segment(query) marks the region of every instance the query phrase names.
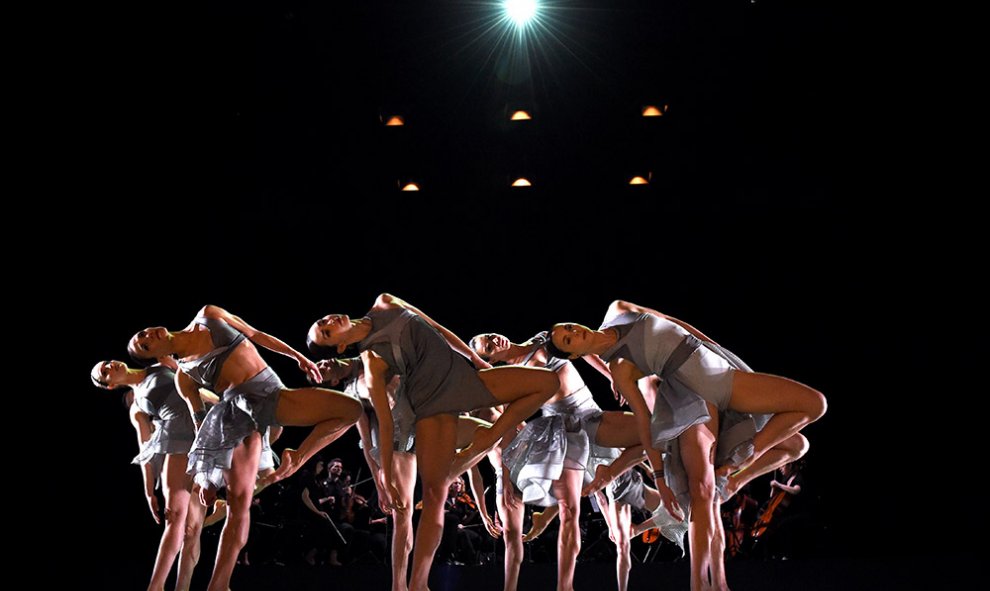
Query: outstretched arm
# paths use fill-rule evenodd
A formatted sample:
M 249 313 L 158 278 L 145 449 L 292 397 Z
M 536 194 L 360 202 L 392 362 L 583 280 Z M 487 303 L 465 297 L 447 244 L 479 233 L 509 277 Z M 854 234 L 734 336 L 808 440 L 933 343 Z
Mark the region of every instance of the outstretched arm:
M 155 522 L 160 524 L 161 520 L 158 502 L 155 492 L 155 475 L 152 468 L 152 462 L 142 464 L 142 480 L 145 497 Z M 153 431 L 153 427 L 149 415 L 139 410 L 136 404 L 132 404 L 129 417 L 137 435 L 139 449 L 143 447 L 150 439 Z
M 472 360 L 475 366 L 481 369 L 486 369 L 492 366 L 479 357 L 476 352 L 465 343 L 455 334 L 435 321 L 420 310 L 402 299 L 387 293 L 382 293 L 376 301 L 375 306 L 394 307 L 400 307 L 410 311 L 421 317 L 441 334 L 445 338 L 452 349 Z
M 242 333 L 255 344 L 272 351 L 294 359 L 302 369 L 314 383 L 320 383 L 322 376 L 316 365 L 301 353 L 279 339 L 264 332 L 258 330 L 249 325 L 242 319 L 217 306 L 208 305 L 202 310 L 202 315 L 208 318 L 220 318 Z
M 704 341 L 717 344 L 717 343 L 699 330 L 686 322 L 662 313 L 654 309 L 641 306 L 622 300 L 615 300 L 610 306 L 607 315 L 609 317 L 623 313 L 629 312 L 637 314 L 651 314 L 670 321 L 680 326 L 696 337 Z

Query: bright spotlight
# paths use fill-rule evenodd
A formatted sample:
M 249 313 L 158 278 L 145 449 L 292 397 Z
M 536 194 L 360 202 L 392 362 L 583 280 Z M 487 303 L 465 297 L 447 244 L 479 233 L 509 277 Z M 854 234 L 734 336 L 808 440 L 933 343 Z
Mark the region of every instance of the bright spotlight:
M 537 11 L 538 5 L 536 0 L 504 0 L 503 6 L 509 18 L 515 23 L 517 27 L 523 27 L 533 18 Z

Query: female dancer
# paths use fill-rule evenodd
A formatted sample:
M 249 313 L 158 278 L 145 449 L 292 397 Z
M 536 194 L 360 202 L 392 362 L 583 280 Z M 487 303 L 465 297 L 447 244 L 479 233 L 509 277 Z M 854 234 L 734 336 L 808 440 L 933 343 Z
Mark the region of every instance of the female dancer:
M 385 390 L 386 379 L 395 374 L 401 375 L 399 398 L 407 398 L 416 418 L 415 427 L 417 464 L 423 483 L 424 507 L 416 537 L 410 586 L 413 591 L 425 591 L 432 561 L 443 531 L 443 508 L 449 479 L 462 473 L 492 448 L 507 430 L 529 416 L 559 388 L 559 381 L 553 372 L 533 368 L 507 367 L 475 371 L 459 353 L 483 369 L 490 366 L 455 335 L 404 301 L 388 294 L 382 294 L 365 317 L 353 320 L 345 315 L 328 315 L 314 323 L 307 334 L 310 342 L 326 347 L 335 346 L 340 354 L 351 344 L 358 344 L 372 401 L 379 423 L 382 441 L 392 441 L 394 428 Z M 504 404 L 509 404 L 503 416 L 489 429 L 477 429 L 469 446 L 455 457 L 457 413 Z M 402 503 L 392 466 L 392 446 L 382 445 L 381 456 L 389 505 Z
M 769 451 L 782 446 L 807 447 L 804 438 L 796 439 L 797 431 L 824 415 L 826 404 L 822 394 L 800 383 L 772 375 L 739 371 L 724 357 L 704 346 L 702 341 L 712 341 L 691 326 L 653 310 L 617 300 L 611 305 L 601 329 L 595 331 L 573 323 L 555 325 L 551 333 L 551 352 L 573 355 L 598 355 L 607 362 L 614 384 L 629 403 L 637 417 L 638 432 L 653 466 L 661 466 L 658 446 L 676 439 L 691 426 L 709 423 L 707 431 L 693 431 L 701 439 L 680 449 L 692 488 L 692 508 L 707 504 L 707 498 L 714 498 L 714 477 L 695 478 L 691 475 L 692 467 L 710 466 L 714 459 L 709 457 L 694 457 L 694 451 L 714 449 L 714 433 L 720 432 L 714 423 L 717 416 L 709 411 L 709 403 L 719 411 L 729 409 L 742 413 L 776 413 L 752 440 L 752 446 L 730 456 L 726 469 L 730 473 L 750 467 Z M 716 532 L 710 506 L 703 513 L 691 535 L 693 548 L 711 548 Z M 637 385 L 638 378 L 652 374 L 662 378 L 661 393 L 651 414 Z M 692 588 L 707 587 L 712 565 L 692 560 Z M 666 507 L 675 507 L 676 500 L 664 496 L 665 491 L 658 485 Z M 654 468 L 653 479 L 662 481 L 662 474 Z
M 255 329 L 238 317 L 217 306 L 205 306 L 185 330 L 171 333 L 162 327 L 148 328 L 137 333 L 128 343 L 128 351 L 139 360 L 174 354 L 180 358 L 176 382 L 199 428 L 195 443 L 189 457 L 194 480 L 202 486 L 201 499 L 208 505 L 212 495 L 225 481 L 227 487 L 228 517 L 224 525 L 209 591 L 227 591 L 237 556 L 247 539 L 250 520 L 250 508 L 262 444 L 262 435 L 272 426 L 315 426 L 297 450 L 284 449 L 280 467 L 259 484 L 266 485 L 291 475 L 315 453 L 336 439 L 359 418 L 361 407 L 357 401 L 341 393 L 319 388 L 287 389 L 258 353 L 255 344 L 295 359 L 301 369 L 315 380 L 320 380 L 319 370 L 306 357 L 278 339 Z M 199 392 L 199 386 L 223 393 L 222 400 L 207 413 Z
M 193 422 L 185 403 L 176 390 L 173 369 L 161 364 L 155 364 L 145 369 L 131 369 L 121 361 L 100 361 L 91 370 L 91 380 L 99 387 L 110 390 L 122 387 L 131 387 L 134 401 L 129 405 L 130 418 L 138 436 L 140 452 L 132 462 L 142 466 L 145 494 L 153 519 L 161 525 L 161 516 L 155 491 L 156 485 L 160 480 L 165 500 L 165 525 L 148 591 L 162 591 L 176 556 L 181 552 L 176 583 L 177 591 L 188 591 L 192 574 L 199 557 L 200 534 L 206 508 L 192 497 L 192 480 L 187 474 L 187 456 L 195 436 Z
M 374 412 L 364 374 L 364 366 L 360 358 L 344 359 L 328 359 L 317 362 L 325 384 L 335 387 L 342 386 L 342 391 L 357 398 L 362 404 L 364 411 L 357 424 L 363 454 L 373 475 L 383 512 L 392 515 L 395 530 L 392 539 L 392 591 L 407 591 L 408 560 L 413 547 L 413 499 L 416 471 L 416 457 L 413 451 L 415 440 L 414 432 L 415 418 L 407 399 L 395 397 L 400 379 L 397 374 L 385 385 L 394 428 L 392 447 L 392 469 L 400 499 L 389 507 L 386 502 L 384 471 L 381 466 L 381 436 L 379 423 Z M 472 441 L 474 431 L 480 427 L 489 428 L 491 423 L 471 417 L 459 416 L 457 426 L 457 445 L 462 448 Z M 319 354 L 318 347 L 312 353 Z
M 579 526 L 580 494 L 582 483 L 591 479 L 597 464 L 611 462 L 620 452 L 614 448 L 638 445 L 634 415 L 621 412 L 603 412 L 595 402 L 579 373 L 569 360 L 549 357 L 546 351 L 547 334 L 542 332 L 523 344 L 515 344 L 496 332 L 474 336 L 469 343 L 481 357 L 514 364 L 548 368 L 559 375 L 561 387 L 542 407 L 543 417 L 529 422 L 502 454 L 503 467 L 508 468 L 512 483 L 522 492 L 522 501 L 546 507 L 557 505 L 560 512 L 561 526 L 558 542 L 558 591 L 567 591 L 573 588 L 574 570 L 581 543 Z

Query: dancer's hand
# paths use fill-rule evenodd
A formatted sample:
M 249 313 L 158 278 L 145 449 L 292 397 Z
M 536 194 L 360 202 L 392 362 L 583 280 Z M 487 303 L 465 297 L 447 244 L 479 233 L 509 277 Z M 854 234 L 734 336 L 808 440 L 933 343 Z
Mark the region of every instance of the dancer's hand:
M 153 518 L 156 523 L 160 525 L 161 523 L 160 509 L 157 497 L 154 493 L 146 496 L 146 499 Z
M 502 529 L 498 521 L 497 513 L 494 519 L 486 513 L 482 513 L 481 516 L 485 527 L 490 536 L 494 538 L 499 538 L 502 534 Z
M 297 360 L 300 369 L 307 374 L 308 379 L 318 384 L 322 382 L 322 375 L 317 365 L 304 356 L 302 356 Z
M 662 478 L 655 480 L 657 490 L 660 495 L 662 504 L 673 517 L 679 521 L 683 521 L 683 512 L 677 501 L 676 496 L 670 488 L 666 484 Z
M 394 480 L 387 481 L 387 495 L 389 498 L 389 506 L 400 511 L 407 509 L 404 503 L 400 492 L 395 484 Z
M 211 486 L 206 487 L 201 487 L 199 490 L 199 495 L 200 501 L 206 508 L 212 505 L 216 500 L 217 494 L 217 490 Z

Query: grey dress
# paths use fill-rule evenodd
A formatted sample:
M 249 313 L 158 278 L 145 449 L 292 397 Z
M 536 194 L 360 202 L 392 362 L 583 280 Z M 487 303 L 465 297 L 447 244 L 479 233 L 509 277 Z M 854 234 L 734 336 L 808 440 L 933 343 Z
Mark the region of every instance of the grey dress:
M 140 411 L 148 415 L 154 424 L 154 430 L 149 440 L 143 444 L 138 455 L 133 459 L 132 463 L 142 465 L 151 464 L 157 479 L 159 481 L 166 454 L 187 454 L 191 449 L 195 435 L 195 428 L 187 406 L 175 387 L 174 371 L 158 364 L 148 368 L 145 379 L 133 387 L 134 403 Z
M 683 522 L 674 521 L 664 507 L 658 507 L 653 518 L 669 540 L 668 532 L 678 534 L 679 540 L 674 540 L 683 551 L 683 537 L 690 514 L 690 498 L 688 481 L 677 437 L 689 427 L 710 421 L 706 403 L 711 401 L 719 410 L 719 428 L 715 466 L 737 465 L 754 454 L 753 438 L 769 419 L 770 415 L 753 415 L 730 410 L 727 405 L 731 396 L 733 375 L 737 371 L 753 372 L 737 355 L 715 344 L 701 341 L 676 324 L 651 314 L 624 313 L 604 322 L 601 328 L 615 328 L 620 339 L 600 357 L 607 362 L 620 358 L 633 362 L 642 373 L 656 375 L 662 379 L 651 419 L 651 431 L 654 447 L 664 451 L 664 480 L 677 497 L 685 518 Z
M 262 433 L 263 439 L 259 470 L 273 467 L 274 461 L 269 444 L 269 427 L 278 425 L 275 419 L 279 396 L 285 387 L 273 370 L 267 366 L 253 377 L 224 391 L 218 404 L 210 408 L 201 426 L 189 455 L 189 471 L 198 485 L 220 488 L 226 484 L 222 471 L 230 469 L 233 450 L 254 431 Z M 180 369 L 200 385 L 215 392 L 223 364 L 237 346 L 246 340 L 245 336 L 222 320 L 199 317 L 194 321 L 210 329 L 214 349 L 197 359 L 179 362 Z
M 489 392 L 468 360 L 453 350 L 440 333 L 419 316 L 401 308 L 391 308 L 384 310 L 372 310 L 366 315 L 372 326 L 370 335 L 358 344 L 360 351 L 371 350 L 382 358 L 388 366 L 390 374 L 400 376 L 400 384 L 395 394 L 396 406 L 407 404 L 415 420 L 441 414 L 455 414 L 498 405 L 499 401 Z M 408 412 L 404 408 L 399 412 Z
M 552 491 L 552 483 L 561 477 L 564 468 L 585 470 L 584 483 L 590 482 L 598 465 L 611 463 L 620 454 L 619 450 L 596 445 L 597 433 L 603 413 L 585 384 L 565 398 L 542 406 L 542 416 L 526 424 L 502 454 L 502 463 L 509 471 L 510 479 L 521 493 L 524 502 L 546 507 L 557 503 Z M 572 363 L 567 360 L 550 357 L 544 367 L 556 372 Z M 546 340 L 546 333 L 541 333 L 531 340 L 539 346 L 522 362 L 527 363 Z

